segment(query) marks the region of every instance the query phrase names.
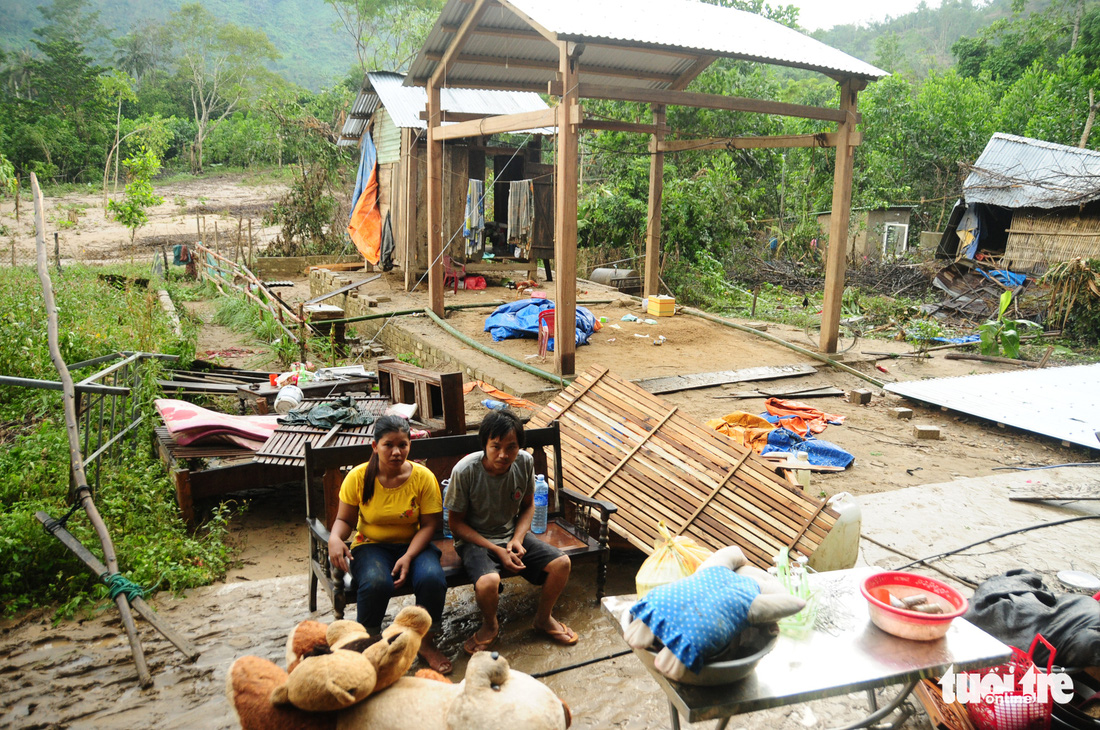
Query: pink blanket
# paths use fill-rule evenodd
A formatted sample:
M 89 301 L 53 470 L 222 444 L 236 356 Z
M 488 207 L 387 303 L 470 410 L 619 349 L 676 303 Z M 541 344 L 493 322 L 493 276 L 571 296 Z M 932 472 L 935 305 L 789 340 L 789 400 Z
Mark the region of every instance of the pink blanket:
M 278 415 L 262 416 L 234 416 L 206 409 L 184 401 L 171 399 L 156 399 L 155 405 L 175 442 L 183 446 L 207 443 L 232 443 L 256 451 L 264 444 L 277 427 Z

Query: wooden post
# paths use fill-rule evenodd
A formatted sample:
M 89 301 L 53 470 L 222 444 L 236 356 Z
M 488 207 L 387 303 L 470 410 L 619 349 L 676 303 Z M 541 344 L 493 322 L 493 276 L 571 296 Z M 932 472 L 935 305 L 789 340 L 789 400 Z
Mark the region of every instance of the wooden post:
M 402 207 L 400 211 L 404 220 L 405 255 L 403 264 L 405 271 L 405 290 L 410 291 L 417 278 L 419 266 L 419 253 L 417 219 L 417 194 L 419 157 L 416 153 L 418 135 L 414 135 L 411 130 L 402 130 L 404 173 L 404 179 Z
M 651 157 L 646 241 L 646 256 L 644 274 L 644 290 L 643 297 L 648 300 L 649 296 L 659 294 L 660 241 L 662 230 L 662 211 L 664 153 L 659 150 L 659 145 L 664 137 L 663 127 L 665 126 L 666 112 L 664 105 L 653 104 L 652 108 L 653 122 L 657 130 L 650 138 L 650 153 Z
M 563 376 L 572 376 L 575 372 L 577 203 L 580 106 L 578 92 L 578 48 L 575 43 L 561 42 L 559 46 L 559 73 L 563 94 L 557 110 L 557 136 L 555 234 L 555 266 L 557 295 L 555 309 L 555 358 L 557 373 Z
M 18 175 L 15 178 L 15 218 L 17 222 L 20 220 L 20 179 Z
M 252 218 L 249 219 L 248 234 L 248 268 L 251 270 L 253 266 L 253 243 L 252 222 Z
M 242 242 L 242 238 L 243 218 L 238 218 L 238 230 L 236 239 L 235 256 L 235 261 L 239 263 L 243 257 Z
M 214 232 L 214 250 L 217 254 L 222 255 L 222 252 L 220 248 L 219 235 L 218 223 L 219 222 L 215 221 Z
M 856 123 L 857 95 L 863 84 L 849 77 L 841 83 L 840 96 L 840 110 L 846 113 L 846 120 L 838 123 L 836 157 L 828 249 L 827 254 L 824 300 L 821 322 L 819 349 L 822 353 L 835 353 L 837 348 L 847 255 L 853 169 L 853 148 L 850 144 Z
M 56 232 L 54 232 L 54 245 L 55 264 L 57 269 L 60 274 L 61 271 L 61 264 L 59 248 L 59 234 Z
M 435 140 L 435 128 L 440 125 L 441 119 L 440 90 L 436 83 L 430 81 L 427 86 L 428 146 L 427 155 L 427 222 L 428 276 L 430 307 L 437 316 L 444 317 L 444 305 L 442 247 L 443 143 Z

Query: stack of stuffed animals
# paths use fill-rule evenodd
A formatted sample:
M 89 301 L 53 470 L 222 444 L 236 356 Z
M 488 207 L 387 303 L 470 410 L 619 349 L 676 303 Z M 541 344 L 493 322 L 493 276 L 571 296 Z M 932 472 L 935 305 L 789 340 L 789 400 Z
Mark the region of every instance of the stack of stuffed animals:
M 507 661 L 497 653 L 480 652 L 470 659 L 464 680 L 456 685 L 431 670 L 422 670 L 412 677 L 405 677 L 432 622 L 424 608 L 405 607 L 379 636 L 371 637 L 357 621 L 337 621 L 328 626 L 314 621 L 301 622 L 292 632 L 287 643 L 287 672 L 265 659 L 249 655 L 235 660 L 228 673 L 227 694 L 244 730 L 513 730 L 518 727 L 534 730 L 565 730 L 571 722 L 569 709 L 549 688 L 526 674 L 510 670 Z

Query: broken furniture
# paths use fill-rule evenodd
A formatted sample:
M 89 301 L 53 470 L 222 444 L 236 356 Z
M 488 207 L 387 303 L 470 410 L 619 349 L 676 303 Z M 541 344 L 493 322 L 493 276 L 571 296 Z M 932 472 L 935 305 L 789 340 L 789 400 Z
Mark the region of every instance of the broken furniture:
M 369 393 L 373 389 L 375 378 L 365 377 L 331 381 L 315 381 L 298 385 L 306 399 L 327 398 L 355 392 Z M 247 402 L 252 404 L 256 413 L 263 414 L 269 413 L 282 386 L 272 386 L 269 381 L 239 386 L 236 390 L 236 394 L 243 404 Z
M 560 421 L 564 472 L 561 482 L 564 487 L 589 497 L 610 500 L 619 508 L 611 520 L 611 529 L 648 555 L 658 535 L 658 521 L 663 520 L 674 535 L 685 534 L 710 550 L 737 544 L 753 564 L 768 569 L 779 552 L 789 548 L 810 557 L 832 528 L 838 514 L 785 482 L 768 462 L 750 450 L 683 414 L 678 408 L 596 365 L 578 378 L 532 418 L 529 427 L 542 427 Z
M 847 727 L 868 727 L 892 714 L 900 706 L 902 715 L 892 727 L 900 726 L 911 712 L 903 703 L 923 676 L 938 676 L 950 668 L 957 673 L 1001 664 L 1011 656 L 1011 648 L 965 620 L 956 618 L 945 638 L 933 642 L 911 641 L 895 637 L 871 625 L 866 601 L 862 597 L 858 586 L 870 575 L 880 571 L 871 567 L 810 574 L 811 587 L 816 590 L 820 602 L 813 631 L 800 639 L 781 633 L 773 650 L 760 660 L 752 674 L 735 684 L 707 687 L 671 682 L 642 659 L 642 663 L 667 697 L 672 728 L 679 730 L 681 713 L 692 723 L 721 717 L 718 728 L 726 727 L 730 716 L 867 690 L 871 713 L 866 719 Z M 621 633 L 629 618 L 622 620 L 636 600 L 636 596 L 614 596 L 603 599 L 603 607 Z M 879 708 L 873 690 L 904 683 L 896 698 Z
M 305 452 L 305 477 L 310 568 L 309 611 L 317 611 L 317 590 L 319 583 L 330 596 L 336 618 L 343 618 L 345 606 L 349 601 L 354 605 L 356 598 L 354 587 L 345 588 L 344 575 L 333 569 L 328 558 L 328 542 L 331 526 L 337 514 L 339 490 L 346 470 L 369 459 L 373 449 L 368 445 L 327 448 L 314 448 L 307 445 Z M 550 514 L 546 533 L 536 537 L 560 549 L 574 561 L 591 558 L 598 561 L 596 576 L 596 601 L 603 597 L 610 551 L 608 544 L 608 523 L 617 508 L 608 502 L 583 496 L 551 480 Z M 413 440 L 409 459 L 424 460 L 437 478 L 448 478 L 453 464 L 466 455 L 482 449 L 477 435 L 460 435 Z M 546 448 L 551 449 L 554 474 L 563 474 L 562 445 L 558 423 L 546 427 L 524 429 L 526 447 L 533 448 L 536 473 L 548 473 Z M 448 586 L 468 585 L 469 580 L 450 538 L 445 538 L 440 531 L 432 542 L 443 552 L 441 560 Z M 404 595 L 412 591 L 408 583 L 394 595 Z
M 391 358 L 381 358 L 376 363 L 379 392 L 394 403 L 417 404 L 417 414 L 415 419 L 427 425 L 433 436 L 448 435 L 461 435 L 466 433 L 465 407 L 461 372 L 439 373 L 410 365 Z

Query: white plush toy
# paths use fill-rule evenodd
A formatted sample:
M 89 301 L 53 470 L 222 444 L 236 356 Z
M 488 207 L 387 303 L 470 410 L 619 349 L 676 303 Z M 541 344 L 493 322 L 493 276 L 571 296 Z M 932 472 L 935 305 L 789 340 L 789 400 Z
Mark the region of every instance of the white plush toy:
M 665 645 L 656 655 L 655 666 L 664 676 L 679 681 L 687 671 L 698 673 L 707 659 L 720 653 L 749 625 L 773 624 L 780 619 L 798 613 L 805 605 L 805 601 L 789 594 L 777 578 L 749 564 L 740 548 L 734 546 L 720 549 L 700 565 L 693 575 L 653 589 L 629 610 L 633 620 L 624 632 L 627 643 L 635 649 L 651 648 L 657 638 Z

